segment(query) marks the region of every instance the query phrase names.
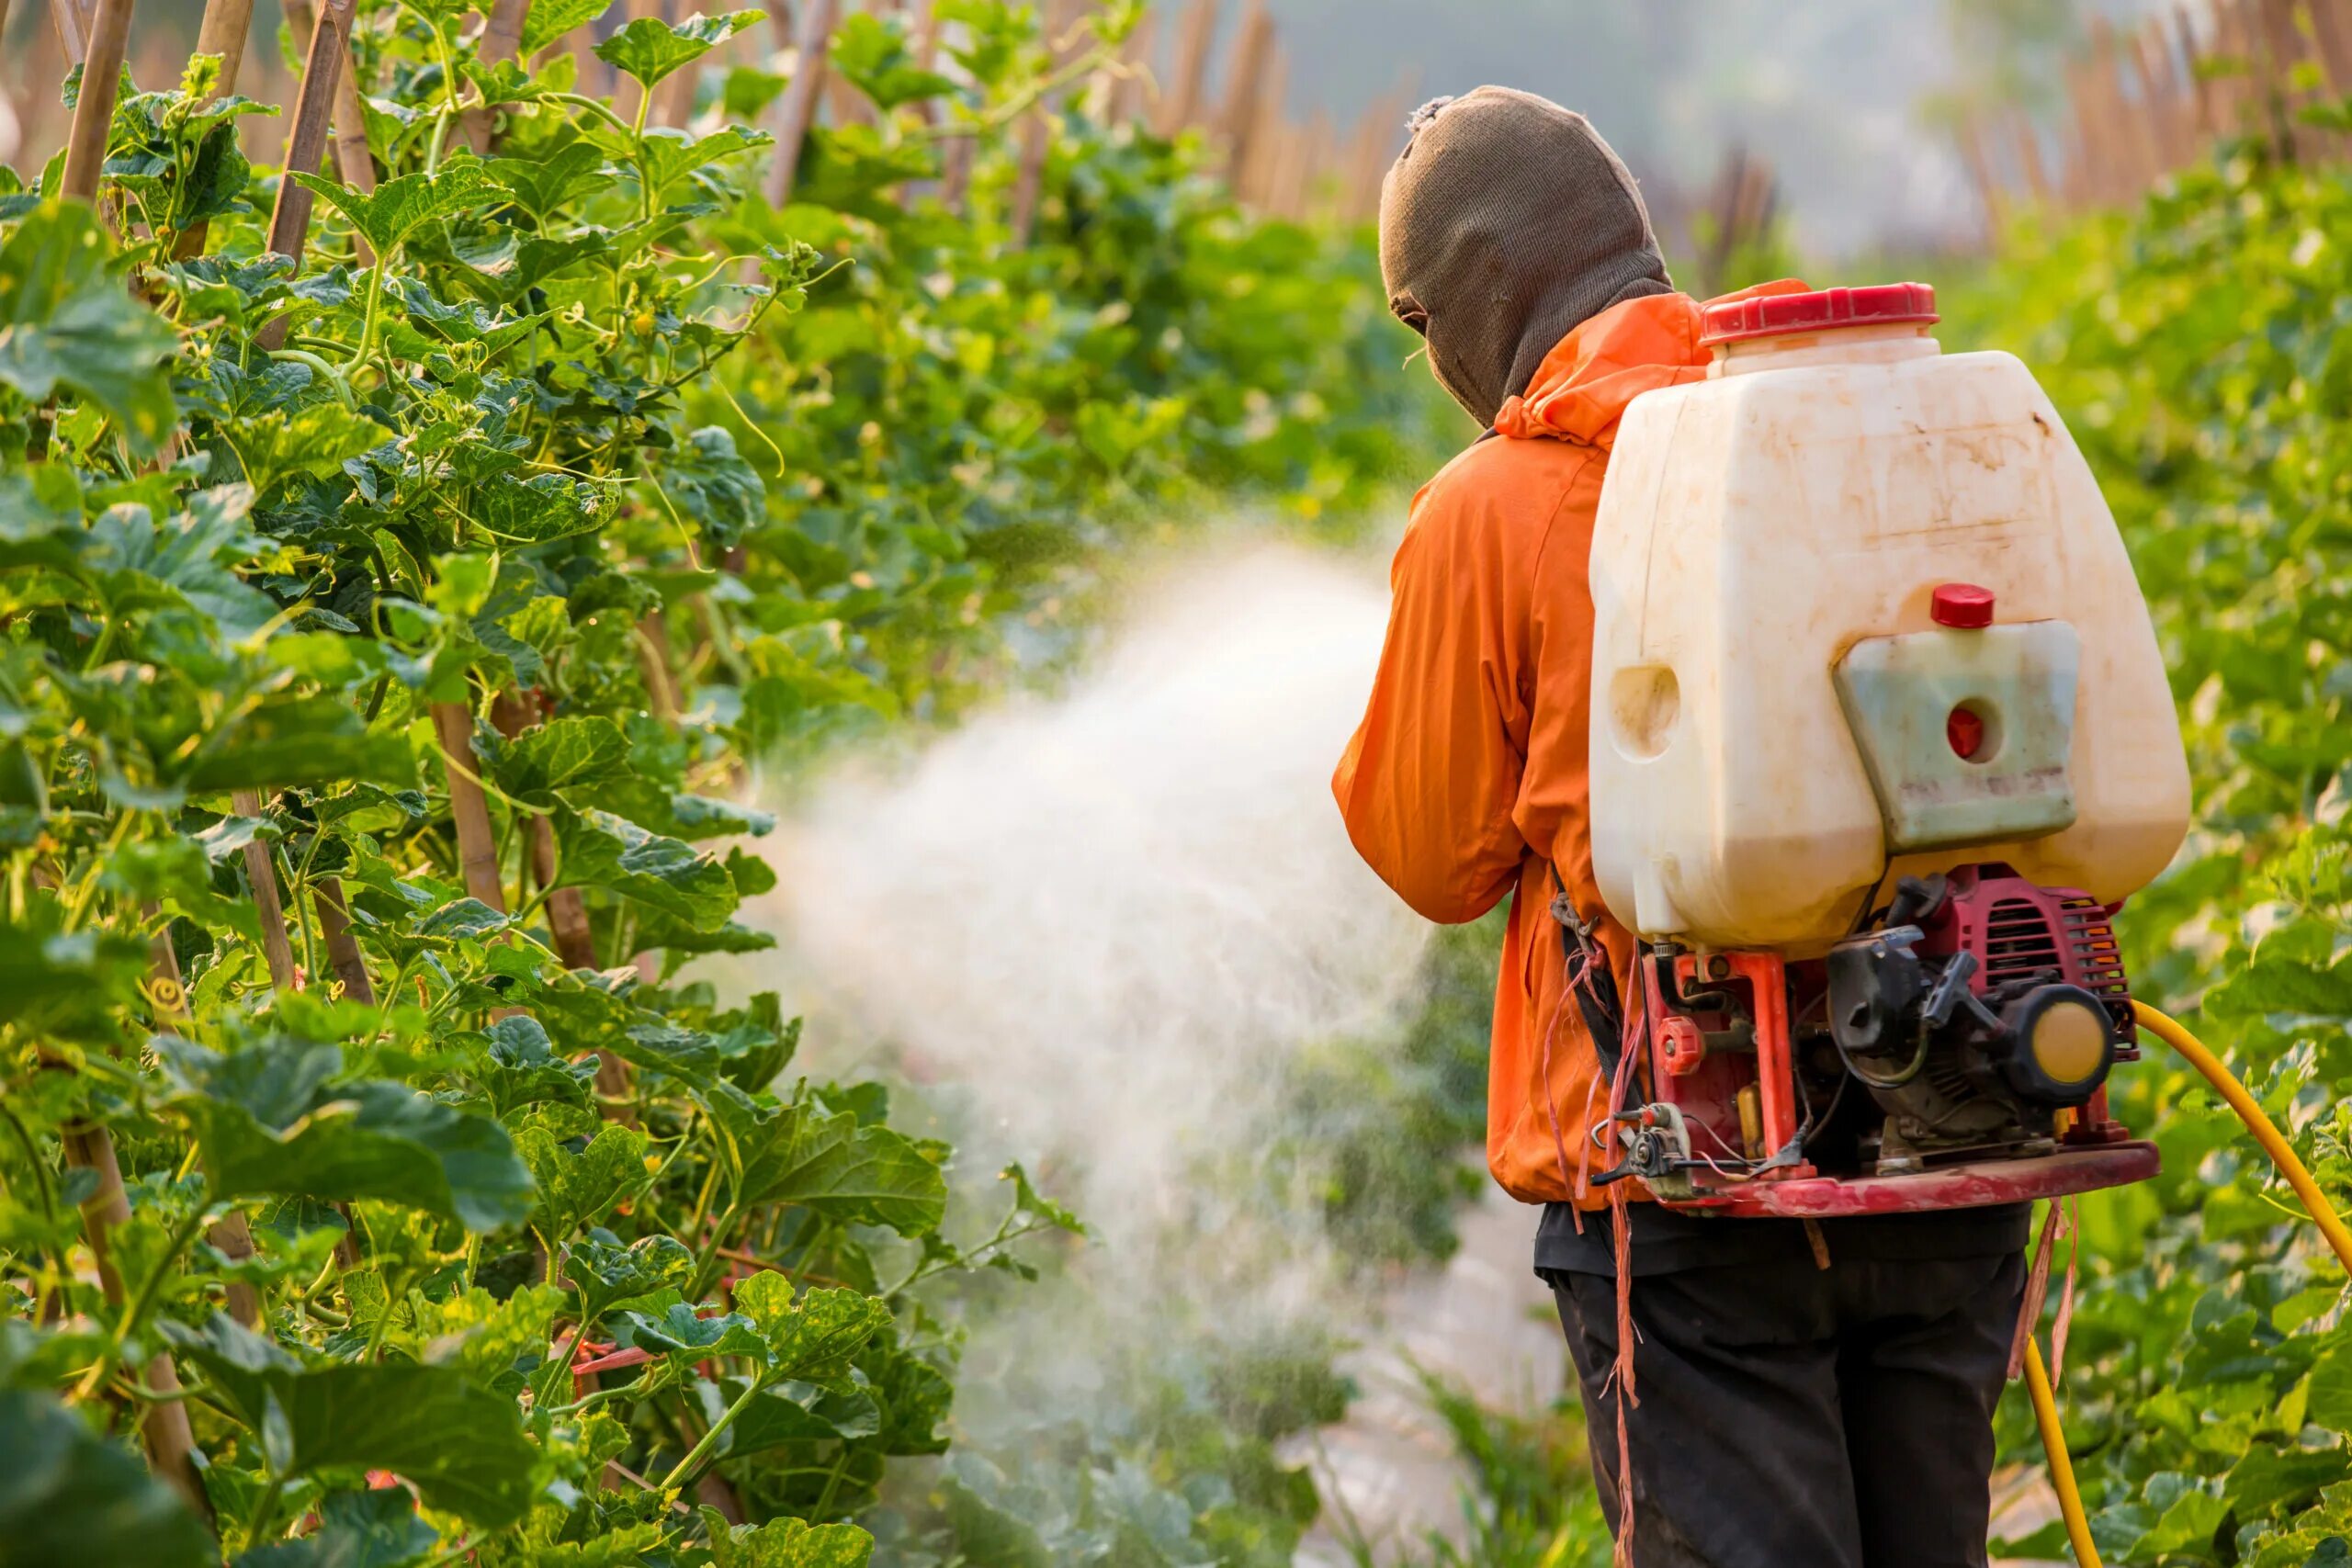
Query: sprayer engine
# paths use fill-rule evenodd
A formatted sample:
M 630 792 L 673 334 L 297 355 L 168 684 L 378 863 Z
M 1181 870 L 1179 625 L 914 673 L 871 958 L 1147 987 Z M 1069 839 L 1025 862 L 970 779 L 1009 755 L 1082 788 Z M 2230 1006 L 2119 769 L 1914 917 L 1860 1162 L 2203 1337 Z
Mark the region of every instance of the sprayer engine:
M 1912 1172 L 1962 1160 L 2050 1155 L 2097 1099 L 2115 1061 L 2137 1056 L 2128 988 L 2109 921 L 2112 911 L 2075 891 L 2040 887 L 1996 863 L 1919 879 L 1905 877 L 1878 928 L 1838 943 L 1826 957 L 1824 1008 L 1828 1033 L 1841 1064 L 1883 1113 L 1883 1122 L 1857 1139 L 1861 1162 L 1879 1176 Z
M 1626 1096 L 1594 1133 L 1617 1156 L 1595 1182 L 1637 1178 L 1662 1202 L 1736 1213 L 1820 1216 L 1962 1207 L 2064 1195 L 2143 1179 L 2157 1169 L 2158 1152 L 2108 1116 L 2107 1080 L 2115 1065 L 2138 1058 L 2131 998 L 2107 907 L 2078 890 L 2045 887 L 1996 862 L 1897 882 L 1894 897 L 1819 959 L 1795 961 L 1770 951 L 1697 952 L 1658 942 L 1637 963 L 1642 1026 L 1631 1032 L 1637 1055 L 1621 1074 Z

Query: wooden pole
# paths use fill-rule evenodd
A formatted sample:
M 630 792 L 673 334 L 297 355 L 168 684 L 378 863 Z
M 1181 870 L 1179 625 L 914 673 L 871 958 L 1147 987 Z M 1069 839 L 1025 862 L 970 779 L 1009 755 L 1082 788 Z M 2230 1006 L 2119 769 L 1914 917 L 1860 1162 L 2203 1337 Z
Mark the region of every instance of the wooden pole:
M 1272 24 L 1261 0 L 1253 0 L 1245 17 L 1232 55 L 1232 64 L 1220 119 L 1226 140 L 1227 177 L 1238 186 L 1248 166 L 1252 132 L 1259 120 L 1260 103 L 1273 47 Z
M 292 175 L 316 173 L 327 144 L 331 116 L 353 19 L 355 0 L 323 0 L 312 28 L 286 156 L 267 239 L 269 251 L 300 262 L 315 200 L 311 192 Z M 280 315 L 264 325 L 255 341 L 271 352 L 283 345 L 291 315 Z
M 2190 90 L 2193 113 L 2193 133 L 2201 154 L 2204 145 L 2219 133 L 2219 118 L 2213 83 L 2198 69 L 2204 57 L 2187 0 L 2181 0 L 2172 16 L 2185 73 Z
M 492 66 L 516 56 L 527 20 L 531 0 L 493 0 L 478 56 L 483 65 Z M 466 141 L 478 155 L 487 155 L 491 149 L 492 129 L 497 105 L 486 105 L 465 111 L 460 127 Z
M 1219 0 L 1192 0 L 1178 34 L 1168 92 L 1162 96 L 1154 129 L 1163 138 L 1173 139 L 1200 119 L 1204 101 L 1206 73 L 1216 26 Z
M 592 924 L 580 889 L 566 886 L 548 893 L 543 906 L 558 955 L 567 968 L 594 970 L 597 965 Z M 631 1077 L 628 1065 L 619 1056 L 599 1048 L 596 1088 L 605 1118 L 635 1124 Z M 492 700 L 491 714 L 493 725 L 510 740 L 539 722 L 537 699 L 530 694 L 502 693 Z M 528 829 L 532 874 L 539 888 L 545 889 L 555 880 L 559 870 L 555 840 L 548 817 L 531 816 Z
M 826 67 L 830 40 L 838 17 L 839 0 L 809 0 L 802 12 L 796 46 L 797 60 L 793 75 L 777 102 L 775 158 L 770 167 L 766 196 L 771 207 L 781 208 L 788 202 L 795 184 L 802 143 L 814 118 Z
M 241 852 L 261 927 L 264 950 L 272 983 L 280 992 L 298 989 L 297 973 L 271 851 L 266 841 L 257 836 L 243 845 Z M 258 820 L 264 814 L 263 803 L 255 790 L 239 790 L 232 793 L 232 808 L 239 817 Z
M 221 57 L 213 97 L 224 96 L 235 90 L 250 31 L 253 0 L 208 0 L 199 25 L 195 52 Z
M 2310 11 L 2314 42 L 2330 92 L 2338 97 L 2352 96 L 2352 0 L 2311 0 Z
M 95 21 L 94 8 L 82 0 L 51 0 L 51 14 L 58 43 L 68 68 L 83 62 L 87 55 Z
M 70 131 L 61 190 L 64 196 L 94 202 L 119 85 L 132 12 L 132 0 L 100 0 L 87 37 L 87 48 L 77 55 L 69 48 L 69 55 L 84 64 L 82 85 Z M 55 0 L 56 14 L 62 18 L 74 8 L 74 0 Z M 66 35 L 61 19 L 61 39 Z
M 1013 245 L 1025 247 L 1033 234 L 1043 188 L 1044 172 L 1051 146 L 1051 118 L 1059 111 L 1058 101 L 1042 101 L 1022 118 L 1016 176 L 1011 200 L 1009 226 Z M 1083 0 L 1051 0 L 1046 17 L 1046 71 L 1055 71 L 1068 62 L 1063 41 L 1079 19 Z
M 119 1310 L 124 1303 L 123 1283 L 112 1261 L 110 1235 L 130 1220 L 130 1210 L 109 1133 L 100 1124 L 70 1123 L 60 1130 L 67 1167 L 92 1172 L 97 1185 L 80 1205 L 85 1237 L 91 1248 L 106 1300 Z M 177 1397 L 183 1389 L 172 1357 L 165 1351 L 150 1359 L 141 1371 L 141 1382 L 162 1398 L 148 1407 L 139 1432 L 152 1466 L 209 1525 L 214 1516 L 194 1460 L 195 1445 L 185 1402 Z
M 444 758 L 445 774 L 458 847 L 462 881 L 469 896 L 502 914 L 506 908 L 497 845 L 479 773 L 480 763 L 471 745 L 473 714 L 469 705 L 446 702 L 431 704 L 431 716 Z

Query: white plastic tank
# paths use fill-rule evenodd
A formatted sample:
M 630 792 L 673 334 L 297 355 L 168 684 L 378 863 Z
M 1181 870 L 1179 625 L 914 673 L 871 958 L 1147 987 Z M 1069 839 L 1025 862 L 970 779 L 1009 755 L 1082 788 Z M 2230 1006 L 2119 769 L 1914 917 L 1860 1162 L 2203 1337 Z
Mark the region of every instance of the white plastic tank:
M 2108 903 L 2137 891 L 2165 868 L 2185 835 L 2189 805 L 2187 768 L 2165 668 L 2123 543 L 2085 459 L 2030 371 L 2007 353 L 1941 354 L 1929 288 L 1903 284 L 1745 299 L 1709 308 L 1703 338 L 1715 355 L 1705 380 L 1643 395 L 1624 413 L 1599 511 L 1589 565 L 1596 617 L 1590 787 L 1596 875 L 1612 914 L 1640 935 L 1712 948 L 1769 948 L 1807 957 L 1848 933 L 1875 887 L 1882 901 L 1897 875 L 1998 860 L 2042 886 L 2077 887 Z

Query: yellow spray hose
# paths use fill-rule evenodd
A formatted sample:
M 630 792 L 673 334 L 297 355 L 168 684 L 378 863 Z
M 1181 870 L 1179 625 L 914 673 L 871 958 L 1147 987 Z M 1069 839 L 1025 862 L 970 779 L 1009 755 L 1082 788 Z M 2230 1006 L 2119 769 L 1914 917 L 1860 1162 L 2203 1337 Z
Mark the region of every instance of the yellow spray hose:
M 2132 1003 L 2138 1023 L 2164 1041 L 2194 1066 L 2239 1116 L 2289 1182 L 2348 1273 L 2352 1273 L 2352 1231 L 2332 1207 L 2290 1144 L 2249 1093 L 2210 1049 L 2179 1023 L 2145 1002 Z M 2080 1568 L 2102 1568 L 2092 1539 L 2061 1427 L 2054 1394 L 2038 1344 L 2029 1334 L 2026 1362 L 2028 1386 L 2065 1529 Z

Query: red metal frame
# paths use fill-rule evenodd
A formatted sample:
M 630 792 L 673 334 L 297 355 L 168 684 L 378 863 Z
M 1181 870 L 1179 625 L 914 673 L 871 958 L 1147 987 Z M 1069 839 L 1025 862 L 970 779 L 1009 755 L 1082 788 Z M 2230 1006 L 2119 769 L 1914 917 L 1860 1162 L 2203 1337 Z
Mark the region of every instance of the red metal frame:
M 2130 1141 L 2032 1157 L 1969 1164 L 1905 1175 L 1840 1179 L 1817 1177 L 1714 1186 L 1721 1179 L 1698 1173 L 1713 1190 L 1705 1197 L 1668 1205 L 1736 1216 L 1826 1218 L 1996 1205 L 2061 1196 L 2144 1180 L 2158 1174 L 2162 1163 L 2155 1145 L 2143 1141 Z

